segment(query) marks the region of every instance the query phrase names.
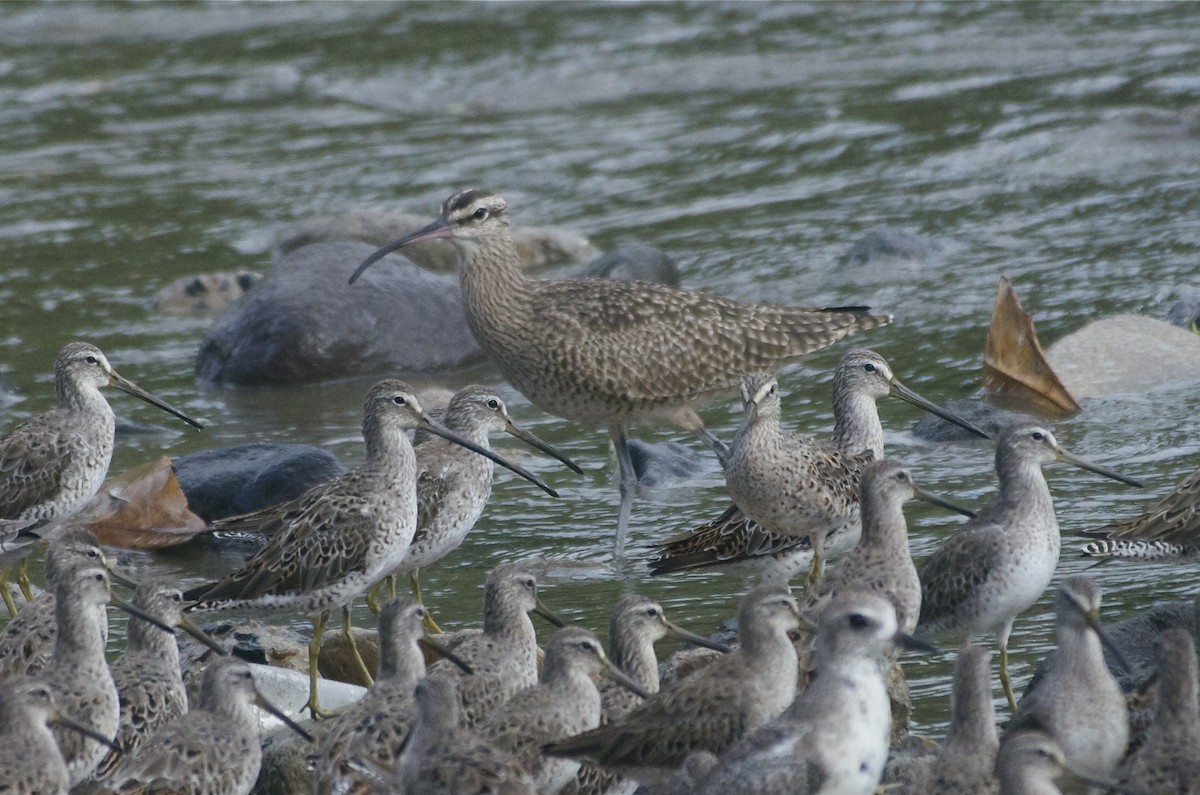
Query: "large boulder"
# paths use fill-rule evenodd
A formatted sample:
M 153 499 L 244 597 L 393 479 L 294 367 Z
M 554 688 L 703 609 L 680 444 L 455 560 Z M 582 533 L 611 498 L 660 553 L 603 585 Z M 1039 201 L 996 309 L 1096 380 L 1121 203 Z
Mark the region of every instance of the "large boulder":
M 374 373 L 428 371 L 463 365 L 481 356 L 467 325 L 456 277 L 423 270 L 395 253 L 367 272 L 352 286 L 347 282 L 356 265 L 376 250 L 369 244 L 350 242 L 313 244 L 294 250 L 277 263 L 258 286 L 218 318 L 201 343 L 196 370 L 202 380 L 246 385 L 296 383 Z

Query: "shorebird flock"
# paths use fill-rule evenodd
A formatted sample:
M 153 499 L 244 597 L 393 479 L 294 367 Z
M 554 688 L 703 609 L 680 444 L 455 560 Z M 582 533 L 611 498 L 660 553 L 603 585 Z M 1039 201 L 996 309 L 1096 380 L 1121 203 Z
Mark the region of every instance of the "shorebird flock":
M 564 624 L 540 602 L 536 576 L 515 563 L 498 566 L 487 576 L 481 627 L 447 641 L 421 599 L 417 573 L 456 551 L 487 507 L 496 462 L 556 498 L 553 487 L 491 450 L 489 436 L 505 430 L 579 474 L 577 463 L 515 424 L 494 388 L 470 385 L 453 396 L 441 422 L 430 417 L 406 382 L 387 378 L 370 387 L 363 405 L 364 463 L 286 503 L 220 521 L 216 527 L 265 536 L 261 551 L 220 580 L 189 586 L 159 578 L 137 583 L 131 605 L 113 597 L 106 551 L 71 521 L 101 486 L 113 452 L 114 416 L 100 389 L 115 385 L 199 429 L 204 426 L 118 375 L 98 348 L 80 341 L 65 345 L 54 363 L 57 405 L 0 439 L 0 589 L 13 616 L 0 641 L 0 792 L 243 794 L 254 788 L 262 757 L 255 705 L 275 713 L 307 743 L 312 793 L 815 793 L 868 795 L 880 787 L 912 793 L 1200 792 L 1200 712 L 1194 631 L 1162 634 L 1159 674 L 1132 698 L 1121 690 L 1105 659 L 1125 663 L 1100 621 L 1100 587 L 1086 575 L 1063 579 L 1057 590 L 1058 647 L 1053 661 L 1018 702 L 1006 662 L 1013 625 L 1052 585 L 1062 546 L 1044 465 L 1060 461 L 1135 487 L 1136 481 L 1065 451 L 1045 423 L 1029 419 L 1004 428 L 994 440 L 998 489 L 988 505 L 972 509 L 922 489 L 919 472 L 886 457 L 876 400 L 893 395 L 987 440 L 988 433 L 906 388 L 880 354 L 859 348 L 844 353 L 833 378 L 834 429 L 829 441 L 788 430 L 778 372 L 791 361 L 892 320 L 863 306 L 815 308 L 744 304 L 663 285 L 602 280 L 539 281 L 524 274 L 513 245 L 507 204 L 497 194 L 467 189 L 448 198 L 435 222 L 382 248 L 352 271 L 350 282 L 392 252 L 433 239 L 448 238 L 461 252 L 461 285 L 471 331 L 506 379 L 536 407 L 565 419 L 606 428 L 616 450 L 619 492 L 613 555 L 624 556 L 636 482 L 626 436 L 634 422 L 662 422 L 695 433 L 720 459 L 732 504 L 720 516 L 683 534 L 656 539 L 655 574 L 719 566 L 756 581 L 737 608 L 736 640 L 728 644 L 679 627 L 654 600 L 630 592 L 613 607 L 606 648 L 591 630 Z M 217 613 L 312 616 L 308 726 L 301 726 L 257 694 L 253 666 L 231 656 L 188 617 Z M 957 642 L 950 731 L 937 749 L 918 755 L 894 746 L 893 700 L 903 697 L 903 654 L 932 654 Z M 323 629 L 335 612 L 369 691 L 351 706 L 330 711 L 319 704 L 317 665 Z M 917 498 L 970 518 L 924 562 L 911 557 L 903 505 Z M 379 665 L 370 671 L 350 629 L 350 608 L 361 596 L 379 608 Z M 181 628 L 209 646 L 198 701 L 188 705 L 174 632 Z M 697 411 L 740 394 L 745 418 L 729 443 L 707 430 Z M 654 645 L 669 634 L 700 647 L 664 682 Z M 132 613 L 125 653 L 110 665 L 106 659 L 109 604 Z M 50 538 L 44 592 L 35 596 L 23 568 L 37 538 Z M 990 650 L 973 643 L 995 636 L 1008 725 L 998 730 Z M 1153 714 L 1133 721 L 1126 701 L 1140 697 Z M 398 575 L 410 576 L 414 598 L 394 595 Z M 557 628 L 540 641 L 531 613 Z M 1156 512 L 1149 538 L 1161 540 L 1164 511 Z M 9 587 L 8 571 L 19 563 L 18 587 Z

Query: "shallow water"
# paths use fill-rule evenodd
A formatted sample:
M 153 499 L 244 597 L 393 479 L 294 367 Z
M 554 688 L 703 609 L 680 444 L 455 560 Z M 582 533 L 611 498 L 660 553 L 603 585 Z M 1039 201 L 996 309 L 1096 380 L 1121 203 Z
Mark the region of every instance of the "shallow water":
M 289 222 L 359 207 L 435 213 L 442 198 L 464 184 L 490 187 L 506 196 L 517 222 L 578 228 L 603 248 L 629 235 L 665 248 L 679 261 L 687 285 L 742 299 L 825 305 L 865 303 L 896 313 L 895 325 L 857 340 L 884 353 L 905 382 L 935 401 L 967 396 L 977 388 L 983 339 L 999 275 L 1011 276 L 1046 343 L 1114 311 L 1164 315 L 1171 288 L 1194 280 L 1199 252 L 1200 131 L 1178 119 L 1200 94 L 1200 8 L 1189 4 L 712 4 L 696 5 L 368 4 L 54 5 L 7 7 L 0 15 L 0 394 L 7 426 L 49 405 L 53 354 L 70 338 L 97 342 L 126 376 L 212 424 L 210 430 L 124 438 L 113 466 L 257 439 L 315 443 L 356 461 L 361 397 L 371 379 L 280 389 L 221 389 L 196 384 L 192 358 L 208 321 L 160 317 L 145 307 L 150 295 L 176 277 L 202 271 L 267 267 L 270 233 Z M 731 612 L 741 583 L 720 573 L 649 579 L 642 544 L 699 523 L 725 506 L 716 462 L 696 481 L 644 495 L 635 507 L 629 564 L 615 568 L 610 555 L 616 496 L 604 433 L 540 415 L 509 390 L 517 418 L 586 466 L 585 478 L 532 458 L 529 463 L 564 494 L 554 502 L 502 472 L 488 512 L 461 552 L 423 575 L 427 597 L 447 626 L 475 620 L 485 570 L 502 559 L 545 558 L 546 600 L 572 619 L 599 629 L 621 589 L 633 587 L 660 598 L 679 622 L 704 630 Z M 1145 481 L 1144 494 L 1078 471 L 1050 471 L 1064 535 L 1137 510 L 1197 467 L 1196 383 L 1166 390 L 1087 401 L 1084 414 L 1057 427 L 1067 448 Z M 928 490 L 976 504 L 992 489 L 991 454 L 985 446 L 934 446 L 912 436 L 913 409 L 883 405 L 889 454 L 910 464 Z M 1200 566 L 1185 564 L 1111 564 L 1098 571 L 1113 619 L 1190 592 Z M 829 432 L 828 379 L 845 343 L 788 372 L 784 381 L 788 419 L 798 430 Z M 845 264 L 839 259 L 864 232 L 881 226 L 936 237 L 942 250 L 928 260 Z M 910 664 L 920 726 L 936 730 L 946 718 L 950 654 Z M 1053 639 L 1049 596 L 1016 623 L 1013 674 L 1022 682 Z M 194 553 L 129 560 L 194 578 L 233 566 L 238 556 Z M 909 511 L 915 555 L 927 555 L 958 521 L 914 506 Z M 147 406 L 117 396 L 117 413 L 140 422 L 168 425 Z M 729 437 L 738 417 L 732 405 L 707 412 L 709 426 Z M 455 386 L 496 372 L 403 376 Z M 642 438 L 689 440 L 665 430 L 637 429 Z M 1061 573 L 1087 566 L 1067 551 Z

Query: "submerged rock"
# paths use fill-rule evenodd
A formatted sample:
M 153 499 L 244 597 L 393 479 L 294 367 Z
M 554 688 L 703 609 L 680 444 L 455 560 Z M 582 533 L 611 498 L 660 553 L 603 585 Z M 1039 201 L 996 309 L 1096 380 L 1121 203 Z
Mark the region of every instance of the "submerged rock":
M 635 240 L 624 240 L 617 243 L 616 247 L 610 251 L 601 255 L 587 265 L 581 274 L 582 278 L 610 278 L 660 283 L 678 287 L 681 280 L 677 265 L 667 253 L 657 247 Z
M 207 522 L 273 505 L 298 497 L 312 487 L 346 471 L 346 467 L 329 451 L 309 445 L 257 442 L 244 445 L 183 455 L 174 460 L 176 476 L 192 511 Z

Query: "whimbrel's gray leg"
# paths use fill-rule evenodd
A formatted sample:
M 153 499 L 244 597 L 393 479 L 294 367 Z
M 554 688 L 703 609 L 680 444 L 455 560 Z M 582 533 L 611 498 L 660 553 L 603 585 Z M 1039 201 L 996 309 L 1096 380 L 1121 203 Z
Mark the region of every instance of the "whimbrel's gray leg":
M 629 450 L 625 428 L 622 424 L 609 425 L 609 432 L 615 449 L 618 466 L 620 503 L 614 549 L 614 558 L 624 559 L 624 549 L 631 512 L 633 499 L 637 484 L 637 477 Z

